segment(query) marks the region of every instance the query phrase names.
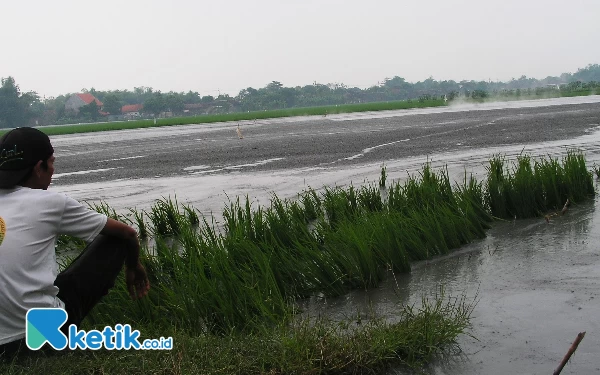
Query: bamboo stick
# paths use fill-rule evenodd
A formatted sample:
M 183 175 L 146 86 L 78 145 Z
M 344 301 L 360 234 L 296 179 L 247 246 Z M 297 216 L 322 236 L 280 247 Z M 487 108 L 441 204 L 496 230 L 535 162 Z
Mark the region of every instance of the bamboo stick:
M 564 215 L 566 212 L 568 208 L 569 204 L 569 200 L 568 198 L 561 212 L 561 215 Z
M 585 335 L 586 332 L 582 332 L 578 334 L 576 339 L 571 346 L 569 350 L 558 367 L 553 374 L 554 375 L 559 375 L 566 364 L 569 360 L 572 355 L 575 351 Z

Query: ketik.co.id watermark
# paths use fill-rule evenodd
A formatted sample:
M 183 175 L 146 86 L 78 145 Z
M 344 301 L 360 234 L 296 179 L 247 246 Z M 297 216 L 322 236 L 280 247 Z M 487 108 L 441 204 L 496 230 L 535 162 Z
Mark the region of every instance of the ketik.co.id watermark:
M 68 314 L 64 309 L 56 308 L 35 308 L 28 311 L 26 317 L 26 346 L 32 350 L 38 350 L 47 343 L 56 350 L 62 350 L 68 347 L 70 350 L 83 349 L 97 350 L 103 348 L 110 350 L 171 350 L 173 346 L 173 337 L 154 339 L 146 339 L 140 342 L 140 332 L 131 328 L 128 324 L 118 324 L 113 327 L 107 326 L 101 331 L 95 330 L 86 331 L 80 330 L 74 325 L 68 326 L 68 337 L 61 331 L 61 327 L 67 322 Z

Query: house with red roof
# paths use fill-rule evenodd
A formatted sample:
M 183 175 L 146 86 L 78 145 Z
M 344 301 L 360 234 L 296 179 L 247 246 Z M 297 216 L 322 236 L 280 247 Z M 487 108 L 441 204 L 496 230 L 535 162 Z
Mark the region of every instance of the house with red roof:
M 81 106 L 87 105 L 94 101 L 95 101 L 99 109 L 100 114 L 104 114 L 102 111 L 103 103 L 96 98 L 90 93 L 77 93 L 79 94 L 74 94 L 66 101 L 65 106 L 65 111 L 72 111 L 78 113 Z
M 138 118 L 141 116 L 141 112 L 143 108 L 143 104 L 134 104 L 130 105 L 125 105 L 121 108 L 121 112 L 125 117 L 127 119 L 131 119 Z

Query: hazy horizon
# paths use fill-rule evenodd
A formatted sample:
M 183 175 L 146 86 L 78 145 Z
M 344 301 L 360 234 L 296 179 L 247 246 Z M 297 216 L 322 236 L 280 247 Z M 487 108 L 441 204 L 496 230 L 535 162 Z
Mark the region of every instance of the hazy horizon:
M 377 0 L 366 3 L 355 1 L 287 1 L 261 0 L 253 3 L 234 0 L 228 3 L 196 2 L 187 0 L 163 1 L 129 1 L 125 3 L 110 0 L 97 4 L 69 0 L 16 2 L 0 5 L 3 14 L 8 15 L 0 25 L 0 34 L 5 52 L 0 60 L 0 77 L 12 76 L 23 91 L 35 91 L 42 97 L 56 96 L 93 88 L 104 91 L 127 90 L 143 86 L 166 92 L 198 91 L 201 95 L 229 94 L 233 96 L 246 87 L 262 88 L 272 81 L 278 81 L 287 87 L 334 83 L 365 89 L 395 75 L 414 83 L 431 77 L 436 80 L 510 81 L 523 75 L 537 79 L 569 73 L 600 62 L 600 36 L 596 17 L 600 12 L 600 3 L 588 0 L 558 1 L 488 1 L 461 0 L 453 3 L 436 0 L 420 3 Z

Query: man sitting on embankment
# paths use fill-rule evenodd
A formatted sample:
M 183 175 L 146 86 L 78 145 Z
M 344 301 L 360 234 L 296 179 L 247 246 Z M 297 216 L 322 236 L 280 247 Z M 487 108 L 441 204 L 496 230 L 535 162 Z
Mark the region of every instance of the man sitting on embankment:
M 150 287 L 146 272 L 139 260 L 139 244 L 136 229 L 90 209 L 64 194 L 48 191 L 54 171 L 54 150 L 47 135 L 37 129 L 24 127 L 11 130 L 0 139 L 0 359 L 14 355 L 21 350 L 25 350 L 26 314 L 30 308 L 62 308 L 68 313 L 68 319 L 61 329 L 66 336 L 71 323 L 79 326 L 88 313 L 113 286 L 124 264 L 126 283 L 132 299 L 146 296 Z M 85 250 L 59 275 L 55 251 L 56 239 L 62 234 L 70 235 L 84 240 L 89 243 Z

